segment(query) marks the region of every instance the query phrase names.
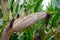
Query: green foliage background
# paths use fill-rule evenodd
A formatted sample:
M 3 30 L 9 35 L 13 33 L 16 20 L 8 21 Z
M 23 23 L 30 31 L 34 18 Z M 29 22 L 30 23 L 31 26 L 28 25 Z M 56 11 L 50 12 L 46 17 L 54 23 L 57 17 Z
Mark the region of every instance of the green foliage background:
M 16 2 L 14 0 L 8 0 L 8 3 L 7 3 L 7 9 L 12 11 L 13 19 L 16 15 L 19 14 L 22 8 L 25 8 L 25 13 L 27 15 L 35 12 L 49 12 L 51 16 L 48 23 L 48 27 L 44 27 L 45 26 L 45 23 L 46 22 L 44 18 L 42 21 L 40 21 L 32 25 L 31 26 L 30 28 L 27 28 L 22 31 L 20 33 L 18 32 L 18 33 L 14 33 L 10 38 L 9 40 L 60 40 L 60 29 L 57 28 L 59 27 L 60 24 L 60 0 L 50 0 L 50 3 L 48 4 L 48 6 L 46 6 L 47 7 L 46 10 L 41 9 L 43 8 L 44 5 L 42 5 L 42 3 L 44 0 L 29 0 L 27 1 L 27 0 L 23 0 L 23 3 L 22 4 L 20 4 L 20 0 L 16 0 Z M 0 28 L 0 36 L 2 34 L 2 32 L 6 24 L 7 24 L 8 21 L 10 21 L 7 19 L 8 20 L 4 19 L 4 17 L 2 17 L 3 14 L 2 14 L 2 9 L 0 8 L 0 25 L 2 25 L 2 27 Z M 5 17 L 7 17 L 6 15 Z M 5 22 L 4 20 L 6 20 Z M 8 13 L 8 11 L 7 12 Z M 8 14 L 7 14 L 8 15 Z M 4 20 L 3 19 L 4 19 Z M 19 34 L 18 33 L 19 33 Z

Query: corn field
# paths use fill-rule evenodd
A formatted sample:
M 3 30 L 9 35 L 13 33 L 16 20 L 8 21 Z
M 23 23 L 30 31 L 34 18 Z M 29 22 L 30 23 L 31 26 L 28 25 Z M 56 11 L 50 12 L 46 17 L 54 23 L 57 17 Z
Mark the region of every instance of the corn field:
M 42 4 L 44 0 L 22 0 L 24 1 L 20 0 L 0 0 L 0 40 L 60 40 L 60 20 L 59 22 L 60 18 L 60 0 L 50 0 L 50 3 L 49 1 L 48 6 L 47 5 L 45 11 L 43 7 L 44 7 L 44 3 L 42 6 Z

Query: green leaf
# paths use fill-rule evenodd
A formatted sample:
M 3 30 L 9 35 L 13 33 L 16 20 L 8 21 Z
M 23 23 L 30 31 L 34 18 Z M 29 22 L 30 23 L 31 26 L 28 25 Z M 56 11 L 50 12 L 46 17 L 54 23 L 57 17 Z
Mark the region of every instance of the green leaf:
M 54 14 L 51 19 L 51 27 L 56 27 L 57 26 L 58 14 Z
M 30 28 L 27 28 L 25 31 L 26 37 L 27 39 L 25 40 L 32 40 L 33 38 L 33 36 Z

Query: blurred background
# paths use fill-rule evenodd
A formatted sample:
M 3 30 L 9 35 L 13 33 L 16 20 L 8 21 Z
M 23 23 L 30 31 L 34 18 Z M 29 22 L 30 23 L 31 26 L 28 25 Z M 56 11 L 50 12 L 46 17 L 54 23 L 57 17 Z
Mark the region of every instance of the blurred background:
M 60 40 L 60 0 L 5 0 L 6 3 L 6 8 L 5 5 L 4 6 L 7 10 L 5 11 L 5 9 L 4 8 L 2 8 L 2 6 L 1 6 L 1 0 L 0 0 L 0 36 L 2 34 L 2 32 L 8 22 L 9 23 L 13 18 L 16 18 L 19 13 L 19 17 L 22 17 L 23 15 L 29 15 L 29 14 L 32 14 L 36 12 L 48 12 L 51 15 L 50 19 L 48 20 L 48 25 L 45 27 L 46 24 L 46 20 L 44 19 L 42 21 L 39 21 L 40 22 L 35 23 L 29 27 L 23 30 L 21 32 L 14 32 L 14 34 L 11 36 L 9 40 Z M 2 4 L 4 4 L 3 2 Z M 6 13 L 5 15 L 4 13 Z M 10 17 L 8 18 L 8 16 Z M 10 13 L 10 14 L 7 14 Z M 11 14 L 11 13 L 13 13 Z M 22 15 L 22 14 L 24 14 Z M 11 16 L 13 16 L 11 17 Z M 7 2 L 6 1 L 7 1 Z M 10 15 L 10 16 L 9 15 Z M 33 19 L 32 19 L 33 20 Z

